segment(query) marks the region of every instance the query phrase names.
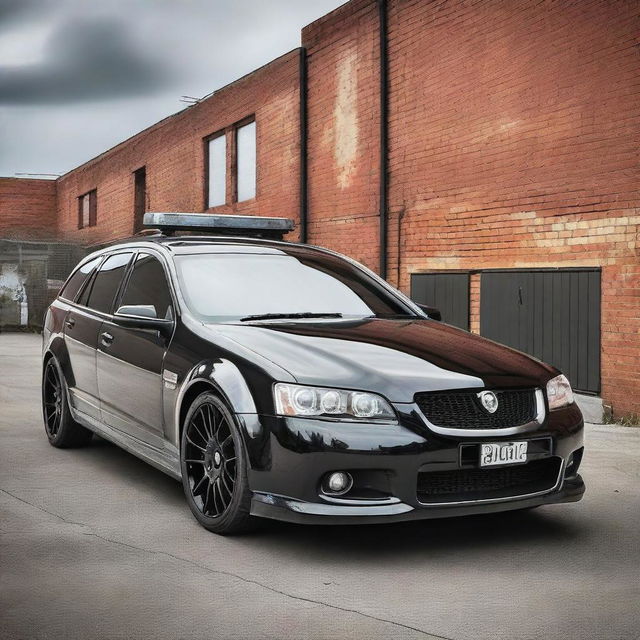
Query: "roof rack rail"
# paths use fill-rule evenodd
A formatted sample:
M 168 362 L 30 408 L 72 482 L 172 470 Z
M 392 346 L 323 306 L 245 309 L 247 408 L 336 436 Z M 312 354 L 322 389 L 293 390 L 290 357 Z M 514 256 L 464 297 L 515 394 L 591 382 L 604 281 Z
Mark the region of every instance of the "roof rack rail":
M 294 229 L 294 221 L 288 218 L 278 217 L 267 217 L 255 215 L 247 216 L 224 214 L 148 212 L 144 214 L 143 226 L 161 230 L 166 235 L 172 235 L 178 231 L 183 231 L 214 234 L 219 235 L 247 236 L 282 240 L 285 234 Z

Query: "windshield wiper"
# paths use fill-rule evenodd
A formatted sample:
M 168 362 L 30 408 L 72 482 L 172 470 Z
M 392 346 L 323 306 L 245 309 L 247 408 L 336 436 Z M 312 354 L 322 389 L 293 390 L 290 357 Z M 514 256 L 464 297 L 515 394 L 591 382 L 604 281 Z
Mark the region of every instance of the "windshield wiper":
M 270 313 L 251 315 L 240 318 L 241 323 L 242 322 L 257 320 L 282 319 L 325 318 L 342 318 L 342 313 L 324 313 L 302 312 L 297 312 L 295 313 Z

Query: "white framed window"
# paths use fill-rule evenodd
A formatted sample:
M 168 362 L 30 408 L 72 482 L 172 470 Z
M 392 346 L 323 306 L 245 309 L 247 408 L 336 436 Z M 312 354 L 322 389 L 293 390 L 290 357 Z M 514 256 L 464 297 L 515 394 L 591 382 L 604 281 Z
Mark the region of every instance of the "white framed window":
M 207 159 L 208 163 L 207 168 L 208 173 L 207 206 L 209 208 L 226 204 L 226 180 L 227 176 L 226 159 L 226 135 L 222 134 L 208 140 L 207 145 Z
M 237 174 L 237 201 L 240 202 L 251 199 L 256 198 L 256 122 L 254 121 L 241 126 L 236 129 L 236 152 L 237 156 L 236 160 Z

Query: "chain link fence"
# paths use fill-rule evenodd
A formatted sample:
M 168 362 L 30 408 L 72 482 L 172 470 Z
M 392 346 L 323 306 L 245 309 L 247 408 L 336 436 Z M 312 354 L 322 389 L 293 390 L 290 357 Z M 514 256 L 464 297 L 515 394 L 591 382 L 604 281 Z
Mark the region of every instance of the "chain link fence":
M 42 329 L 45 311 L 78 261 L 87 254 L 87 249 L 80 246 L 61 243 L 0 239 L 0 332 L 17 330 L 38 331 Z

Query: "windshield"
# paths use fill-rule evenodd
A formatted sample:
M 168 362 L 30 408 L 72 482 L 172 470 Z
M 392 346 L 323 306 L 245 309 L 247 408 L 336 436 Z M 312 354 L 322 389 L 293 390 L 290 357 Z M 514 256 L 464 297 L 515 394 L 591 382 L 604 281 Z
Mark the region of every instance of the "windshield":
M 275 318 L 349 317 L 413 315 L 401 302 L 381 287 L 371 278 L 343 259 L 324 254 L 316 256 L 282 254 L 201 254 L 177 256 L 175 260 L 182 292 L 189 310 L 203 322 L 221 322 L 248 321 Z

